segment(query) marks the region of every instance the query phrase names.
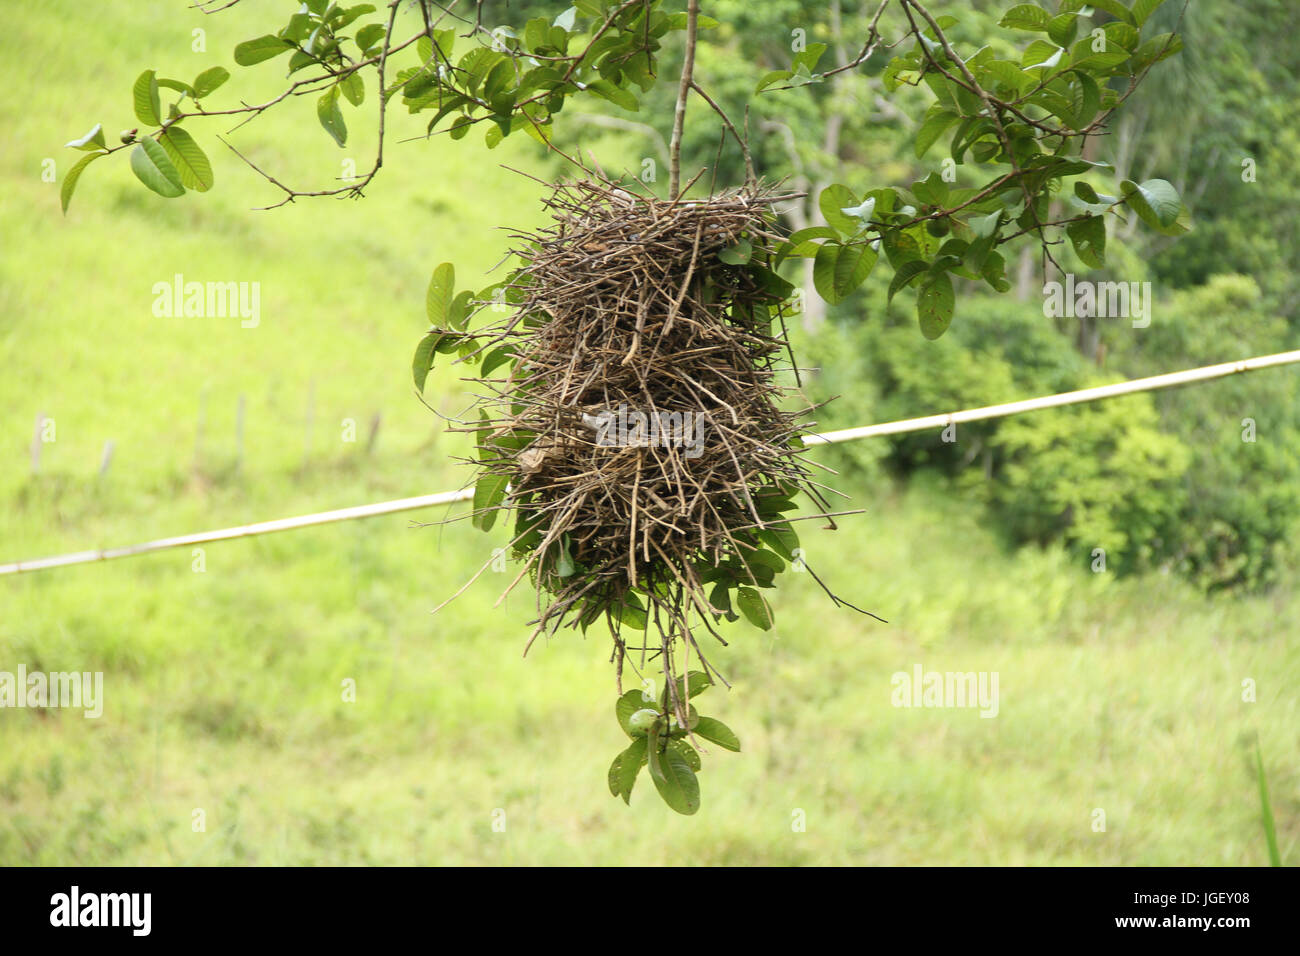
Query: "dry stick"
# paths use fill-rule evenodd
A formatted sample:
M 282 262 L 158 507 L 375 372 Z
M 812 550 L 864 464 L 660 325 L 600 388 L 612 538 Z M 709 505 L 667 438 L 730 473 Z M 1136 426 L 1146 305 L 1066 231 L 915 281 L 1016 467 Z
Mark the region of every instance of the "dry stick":
M 636 569 L 636 528 L 638 493 L 642 471 L 642 459 L 638 453 L 636 475 L 633 485 L 631 501 L 631 515 L 629 523 L 629 534 L 628 565 L 627 569 L 629 585 L 634 588 L 637 584 Z
M 378 130 L 375 162 L 369 172 L 360 181 L 347 186 L 328 190 L 304 191 L 287 186 L 254 164 L 237 149 L 222 137 L 217 137 L 253 170 L 286 194 L 280 202 L 264 207 L 258 207 L 259 211 L 277 208 L 300 197 L 359 196 L 378 173 L 383 164 L 383 148 L 385 132 L 385 119 L 388 100 L 384 87 L 387 58 L 390 52 L 395 52 L 417 41 L 422 34 L 390 49 L 395 20 L 400 0 L 392 0 L 382 50 L 378 56 L 341 71 L 350 76 L 365 66 L 376 62 L 378 71 Z M 340 78 L 336 73 L 294 83 L 286 93 L 255 110 L 250 120 L 294 91 L 303 83 L 316 79 L 336 81 Z M 164 127 L 185 118 L 183 114 L 168 120 Z M 249 108 L 242 110 L 217 111 L 221 113 L 246 112 Z
M 751 187 L 758 181 L 753 164 L 749 146 L 746 138 L 742 137 L 726 113 L 701 86 L 692 79 L 689 86 L 716 112 L 741 149 L 746 170 L 746 185 Z
M 691 86 L 695 54 L 699 5 L 698 0 L 689 0 L 687 15 L 687 27 L 683 67 L 676 102 L 673 127 L 670 143 L 670 175 L 669 198 L 675 200 L 679 197 L 680 174 L 680 156 L 687 96 Z

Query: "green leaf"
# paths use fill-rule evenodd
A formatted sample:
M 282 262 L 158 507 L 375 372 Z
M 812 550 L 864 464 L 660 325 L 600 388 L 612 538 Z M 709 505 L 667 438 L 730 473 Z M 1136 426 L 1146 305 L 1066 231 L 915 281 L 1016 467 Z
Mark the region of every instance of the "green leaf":
M 509 58 L 498 61 L 489 71 L 483 85 L 482 98 L 490 103 L 494 103 L 515 77 L 515 67 Z M 497 112 L 509 112 L 510 107 L 514 105 L 513 97 L 509 97 L 499 106 L 493 106 Z
M 549 42 L 550 21 L 542 17 L 535 17 L 526 22 L 524 30 L 524 44 L 526 49 L 532 52 L 536 52 L 546 47 Z
M 796 54 L 791 65 L 796 66 L 796 71 L 801 67 L 810 73 L 816 68 L 818 62 L 827 48 L 827 44 L 819 42 L 808 44 L 805 49 Z
M 1075 71 L 1070 89 L 1072 113 L 1072 127 L 1080 131 L 1092 122 L 1100 108 L 1101 98 L 1100 88 L 1095 80 L 1085 72 Z
M 458 351 L 461 346 L 465 343 L 468 337 L 449 331 L 441 331 L 439 335 L 439 340 L 436 346 L 436 351 L 440 354 L 451 354 Z
M 1093 42 L 1090 37 L 1085 37 L 1074 44 L 1071 50 L 1070 62 L 1076 68 L 1083 67 L 1106 75 L 1115 67 L 1129 59 L 1129 52 L 1121 47 L 1112 47 L 1108 44 L 1107 50 L 1094 51 L 1092 47 Z
M 472 525 L 487 532 L 492 528 L 499 513 L 498 507 L 504 500 L 509 480 L 508 476 L 490 473 L 480 476 L 475 485 L 473 500 L 474 513 L 472 519 Z
M 1051 13 L 1034 4 L 1018 4 L 1007 11 L 999 22 L 999 26 L 1015 29 L 1037 32 L 1045 32 L 1052 19 Z
M 497 368 L 506 363 L 514 360 L 516 356 L 512 348 L 508 346 L 500 346 L 488 352 L 482 361 L 480 368 L 480 375 L 485 378 L 491 375 Z
M 813 239 L 824 239 L 837 240 L 840 234 L 834 229 L 828 226 L 813 226 L 798 230 L 789 237 L 777 250 L 773 258 L 772 267 L 776 268 L 787 258 L 792 255 L 804 258 L 814 257 L 820 245 L 809 241 Z
M 97 152 L 86 155 L 70 168 L 63 181 L 60 188 L 61 207 L 65 215 L 79 178 L 84 169 L 93 161 L 107 153 Z
M 931 115 L 923 122 L 917 134 L 915 145 L 915 155 L 921 159 L 925 154 L 942 135 L 948 129 L 961 118 L 951 111 L 943 110 Z
M 610 769 L 609 786 L 614 796 L 622 796 L 626 804 L 630 802 L 630 797 L 640 770 L 647 761 L 647 737 L 638 735 L 633 740 L 629 747 L 618 755 Z
M 621 764 L 623 756 L 621 751 L 613 760 L 607 773 L 607 784 L 612 796 L 617 797 L 621 796 Z
M 414 383 L 419 393 L 423 393 L 428 374 L 431 369 L 436 347 L 442 334 L 438 332 L 431 332 L 422 339 L 417 347 L 412 366 Z
M 763 548 L 759 548 L 752 551 L 745 551 L 742 556 L 757 577 L 766 577 L 760 573 L 759 568 L 769 568 L 774 574 L 784 571 L 784 562 L 776 553 Z
M 1074 191 L 1076 195 L 1086 203 L 1092 205 L 1100 204 L 1100 199 L 1094 188 L 1089 183 L 1082 181 L 1077 181 L 1074 185 Z
M 741 612 L 749 622 L 765 631 L 770 630 L 774 623 L 774 617 L 770 606 L 766 600 L 757 590 L 747 587 L 740 587 L 737 591 L 737 603 Z
M 332 31 L 336 33 L 349 25 L 361 16 L 375 11 L 376 7 L 371 4 L 359 4 L 340 10 L 336 4 L 331 4 L 330 9 L 334 11 L 329 15 L 328 19 L 332 27 Z
M 1076 252 L 1084 263 L 1093 268 L 1104 267 L 1106 238 L 1106 226 L 1102 216 L 1090 216 L 1071 223 L 1065 228 Z
M 839 243 L 827 242 L 822 244 L 817 251 L 814 263 L 814 286 L 821 297 L 829 303 L 834 304 L 838 303 L 839 299 L 836 294 L 834 283 L 836 264 L 843 248 Z
M 455 277 L 454 264 L 445 261 L 434 269 L 426 293 L 426 311 L 431 324 L 439 327 L 451 325 Z
M 824 78 L 822 74 L 812 74 L 809 69 L 805 64 L 799 64 L 792 77 L 791 86 L 798 87 L 808 85 L 813 83 L 822 82 Z
M 1182 205 L 1176 189 L 1169 182 L 1159 179 L 1152 179 L 1139 184 L 1125 179 L 1121 184 L 1121 196 L 1124 202 L 1131 207 L 1144 222 L 1156 229 L 1166 229 L 1172 226 L 1178 218 Z
M 968 223 L 975 237 L 984 238 L 995 235 L 1000 224 L 1002 214 L 1002 210 L 996 210 L 986 216 L 970 219 Z
M 425 100 L 425 94 L 432 90 L 438 83 L 439 77 L 434 68 L 417 71 L 417 72 L 406 80 L 402 88 L 403 97 L 407 100 L 412 111 L 416 111 Z M 437 97 L 429 97 L 433 100 Z
M 563 535 L 558 545 L 558 554 L 556 564 L 556 573 L 563 578 L 572 577 L 576 572 L 576 567 L 571 554 L 567 535 Z
M 768 527 L 757 531 L 756 536 L 789 562 L 794 560 L 794 551 L 800 547 L 800 542 L 797 534 L 788 522 L 770 523 Z
M 614 607 L 614 618 L 622 625 L 636 631 L 645 631 L 648 621 L 647 611 L 640 601 L 635 592 L 628 591 L 624 596 L 622 602 Z
M 1027 74 L 1012 62 L 1005 60 L 994 60 L 983 64 L 982 69 L 986 75 L 992 77 L 995 83 L 1005 86 L 1019 93 L 1024 91 L 1033 81 Z
M 719 581 L 712 589 L 709 595 L 708 601 L 711 607 L 716 609 L 723 614 L 728 614 L 732 613 L 729 588 L 725 581 Z
M 373 23 L 362 27 L 358 30 L 354 38 L 357 45 L 364 53 L 368 53 L 386 34 L 386 27 L 381 24 Z
M 673 30 L 685 30 L 688 23 L 687 13 L 683 11 L 672 14 L 667 21 L 667 26 Z M 697 29 L 701 30 L 714 29 L 720 25 L 719 20 L 700 14 L 697 18 Z M 600 2 L 600 0 L 589 0 L 589 2 Z M 609 3 L 605 1 L 604 6 L 608 7 Z
M 1118 21 L 1113 21 L 1103 26 L 1106 37 L 1107 44 L 1127 50 L 1137 49 L 1140 33 L 1137 27 Z
M 200 99 L 212 93 L 226 82 L 230 76 L 229 71 L 220 66 L 216 66 L 200 73 L 195 79 L 192 85 L 194 99 Z
M 849 237 L 857 234 L 862 227 L 858 217 L 848 215 L 843 212 L 843 208 L 857 206 L 858 200 L 854 193 L 847 187 L 841 184 L 831 184 L 821 191 L 818 198 L 819 207 L 826 222 L 844 236 Z
M 1035 41 L 1026 48 L 1022 60 L 1024 69 L 1051 69 L 1057 67 L 1065 53 L 1065 49 L 1045 41 Z
M 295 51 L 292 55 L 289 60 L 287 71 L 287 75 L 291 75 L 296 72 L 317 63 L 317 60 L 311 55 L 301 51 Z
M 488 149 L 494 149 L 501 142 L 505 135 L 500 127 L 494 122 L 490 124 L 485 132 L 485 144 Z
M 894 277 L 889 286 L 887 297 L 887 303 L 892 302 L 892 298 L 905 287 L 918 275 L 928 270 L 928 265 L 924 260 L 915 259 L 903 263 L 896 268 Z
M 1134 73 L 1140 72 L 1148 66 L 1180 52 L 1183 48 L 1183 41 L 1181 35 L 1166 33 L 1152 38 L 1141 45 L 1132 55 L 1132 64 L 1131 68 Z
M 150 138 L 146 137 L 140 141 L 131 154 L 130 165 L 134 174 L 149 189 L 166 198 L 174 198 L 183 195 L 185 191 L 178 172 L 162 146 Z
M 862 284 L 870 273 L 878 257 L 878 253 L 865 242 L 844 246 L 836 260 L 833 278 L 833 288 L 837 301 L 841 301 Z
M 209 190 L 215 181 L 209 160 L 197 143 L 185 129 L 173 125 L 161 135 L 160 142 L 177 170 L 182 185 L 200 192 Z
M 917 301 L 917 309 L 920 326 L 925 337 L 932 340 L 941 337 L 950 324 L 953 314 L 955 302 L 953 286 L 947 272 L 941 270 L 937 272 L 932 271 L 919 290 Z
M 1266 777 L 1262 760 L 1262 750 L 1256 737 L 1256 765 L 1257 777 L 1261 807 L 1261 817 L 1271 866 L 1276 867 L 1282 866 L 1281 856 L 1277 839 L 1275 823 L 1269 800 Z
M 628 722 L 631 715 L 642 709 L 654 706 L 654 701 L 653 697 L 648 700 L 642 690 L 634 689 L 626 692 L 616 701 L 616 718 L 620 726 L 628 736 L 634 738 L 640 737 L 644 740 L 644 735 L 639 735 L 632 730 Z
M 145 126 L 158 126 L 162 123 L 158 87 L 155 70 L 145 70 L 136 80 L 133 89 L 133 102 L 135 115 Z
M 737 752 L 741 750 L 740 741 L 733 731 L 720 721 L 709 717 L 701 717 L 693 732 L 697 735 L 730 751 Z
M 998 251 L 994 250 L 989 253 L 980 271 L 981 277 L 985 279 L 991 287 L 1000 293 L 1004 293 L 1010 289 L 1010 283 L 1005 277 L 1005 259 Z
M 554 18 L 553 25 L 567 32 L 572 31 L 574 27 L 578 10 L 575 6 L 570 6 Z
M 652 740 L 649 761 L 651 777 L 660 795 L 669 807 L 680 814 L 689 815 L 696 813 L 700 805 L 700 796 L 697 778 L 686 758 L 672 747 L 659 754 L 656 740 Z
M 1137 0 L 1133 3 L 1132 10 L 1135 25 L 1139 27 L 1143 26 L 1150 15 L 1161 6 L 1164 0 Z
M 749 261 L 753 252 L 752 242 L 745 238 L 741 238 L 733 245 L 719 251 L 718 258 L 723 262 L 730 265 L 743 265 Z
M 333 138 L 340 147 L 345 146 L 347 135 L 346 125 L 338 102 L 340 94 L 338 86 L 334 86 L 317 100 L 317 115 L 322 126 Z
M 755 93 L 760 93 L 769 87 L 779 82 L 790 79 L 793 75 L 792 71 L 786 70 L 776 70 L 768 72 L 764 75 L 756 86 Z
M 340 81 L 339 86 L 344 95 L 353 106 L 360 106 L 364 103 L 365 87 L 361 74 L 357 72 L 352 72 L 344 79 Z
M 242 66 L 250 66 L 278 56 L 293 49 L 293 45 L 284 39 L 268 34 L 258 38 L 242 42 L 235 47 L 234 54 L 235 62 Z
M 465 331 L 471 310 L 471 304 L 474 298 L 474 293 L 470 290 L 463 290 L 456 294 L 451 303 L 447 313 L 447 324 L 454 329 L 461 331 Z
M 639 102 L 632 92 L 619 86 L 608 80 L 600 79 L 590 82 L 587 86 L 587 90 L 629 111 L 639 111 Z
M 302 44 L 310 36 L 314 40 L 319 21 L 315 18 L 304 8 L 291 16 L 287 24 L 277 35 L 281 39 L 296 44 Z
M 1061 47 L 1069 46 L 1074 40 L 1077 35 L 1078 27 L 1078 16 L 1073 13 L 1065 13 L 1052 18 L 1047 27 L 1047 32 L 1051 40 Z
M 157 78 L 156 83 L 159 88 L 167 88 L 188 95 L 192 97 L 194 92 L 192 87 L 188 84 L 178 80 L 163 78 Z M 176 110 L 174 103 L 170 108 L 175 112 Z
M 1131 24 L 1135 23 L 1133 13 L 1119 0 L 1087 0 L 1087 5 L 1099 10 L 1106 12 L 1127 23 Z
M 675 739 L 668 742 L 667 749 L 671 751 L 675 751 L 683 757 L 692 771 L 697 773 L 701 770 L 702 766 L 701 758 L 696 750 L 683 740 L 679 739 Z
M 87 151 L 97 151 L 107 148 L 101 124 L 97 124 L 81 137 L 65 144 L 66 147 Z

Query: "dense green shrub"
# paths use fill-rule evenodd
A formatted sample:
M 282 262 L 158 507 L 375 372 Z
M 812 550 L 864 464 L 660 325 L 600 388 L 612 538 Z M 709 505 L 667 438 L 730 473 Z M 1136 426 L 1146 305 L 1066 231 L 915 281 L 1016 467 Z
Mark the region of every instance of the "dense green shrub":
M 1258 588 L 1273 582 L 1281 565 L 1292 555 L 1300 516 L 1300 370 L 1284 367 L 1155 395 L 1163 429 L 1179 437 L 1194 455 L 1186 477 L 1186 504 L 1177 543 L 1171 553 L 1185 572 L 1209 591 L 1234 587 Z M 1134 336 L 1130 348 L 1115 355 L 1128 376 L 1209 364 L 1297 348 L 1297 336 L 1282 319 L 1266 311 L 1259 288 L 1251 278 L 1219 275 L 1203 286 L 1177 293 L 1149 328 Z
M 987 516 L 1011 544 L 1062 542 L 1090 565 L 1096 548 L 1105 550 L 1108 570 L 1123 572 L 1152 567 L 1175 567 L 1207 590 L 1267 587 L 1292 554 L 1300 510 L 1300 373 L 1284 368 L 1189 387 L 963 425 L 946 436 L 937 429 L 843 446 L 832 455 L 838 467 L 884 469 L 904 481 L 924 469 L 944 475 L 953 491 L 987 507 Z M 1070 327 L 1045 319 L 1039 304 L 972 298 L 946 337 L 933 343 L 917 338 L 905 306 L 895 316 L 831 323 L 808 348 L 825 370 L 810 386 L 814 400 L 838 396 L 821 417 L 825 427 L 886 421 L 1036 396 L 1297 347 L 1285 321 L 1266 312 L 1258 286 L 1245 276 L 1222 276 L 1161 301 L 1149 328 L 1111 321 L 1103 330 L 1105 372 L 1078 353 Z M 864 296 L 843 312 L 882 316 L 885 303 Z

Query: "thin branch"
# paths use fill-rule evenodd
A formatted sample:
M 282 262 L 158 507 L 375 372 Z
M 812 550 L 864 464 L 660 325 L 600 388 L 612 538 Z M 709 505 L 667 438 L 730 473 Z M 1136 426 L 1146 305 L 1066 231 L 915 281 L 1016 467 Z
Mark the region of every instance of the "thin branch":
M 680 155 L 687 98 L 692 82 L 696 44 L 699 7 L 698 0 L 689 0 L 687 15 L 687 30 L 683 65 L 676 103 L 673 128 L 670 144 L 670 175 L 669 198 L 675 199 L 679 196 L 680 176 Z
M 394 0 L 389 6 L 389 16 L 383 49 L 377 59 L 379 87 L 378 102 L 378 138 L 375 161 L 369 172 L 358 181 L 333 189 L 308 191 L 295 189 L 286 185 L 256 165 L 223 137 L 217 137 L 247 165 L 269 182 L 284 192 L 286 196 L 276 203 L 258 209 L 263 210 L 273 209 L 292 202 L 301 197 L 346 196 L 358 198 L 382 168 L 386 113 L 388 98 L 385 94 L 385 72 L 390 43 L 400 0 Z
M 699 84 L 692 79 L 689 86 L 715 111 L 742 150 L 746 172 L 746 183 L 751 186 L 756 183 L 757 179 L 749 146 L 745 137 L 740 134 L 725 112 L 708 94 Z

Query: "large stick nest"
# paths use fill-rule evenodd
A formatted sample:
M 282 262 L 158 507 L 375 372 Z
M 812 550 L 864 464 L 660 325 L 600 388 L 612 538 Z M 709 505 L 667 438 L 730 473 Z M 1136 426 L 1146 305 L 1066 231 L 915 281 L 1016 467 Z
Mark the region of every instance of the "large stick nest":
M 674 676 L 673 649 L 678 638 L 708 666 L 692 631 L 700 625 L 717 636 L 714 624 L 723 614 L 733 620 L 732 589 L 749 618 L 771 613 L 755 588 L 769 587 L 798 542 L 782 516 L 800 489 L 824 504 L 802 452 L 800 413 L 782 410 L 778 373 L 794 367 L 783 323 L 790 286 L 775 276 L 768 263 L 781 238 L 773 230 L 773 191 L 731 192 L 700 201 L 663 201 L 586 181 L 558 186 L 546 202 L 555 223 L 514 251 L 525 263 L 504 285 L 511 314 L 475 336 L 481 355 L 510 356 L 509 374 L 476 379 L 490 394 L 480 404 L 478 521 L 486 508 L 515 510 L 513 553 L 525 565 L 510 587 L 528 573 L 538 590 L 537 634 L 609 618 L 620 676 L 625 653 L 662 654 L 664 674 Z

